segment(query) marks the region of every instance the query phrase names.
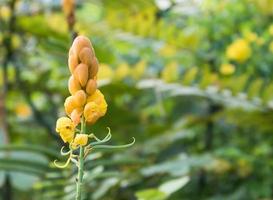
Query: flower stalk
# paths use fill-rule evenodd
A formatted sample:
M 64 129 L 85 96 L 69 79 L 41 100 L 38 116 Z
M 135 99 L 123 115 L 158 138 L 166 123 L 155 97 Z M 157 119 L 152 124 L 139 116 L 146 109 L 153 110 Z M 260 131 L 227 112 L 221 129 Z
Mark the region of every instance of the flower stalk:
M 71 160 L 77 166 L 78 170 L 76 182 L 76 200 L 82 200 L 84 183 L 83 179 L 84 177 L 84 160 L 93 149 L 108 148 L 123 148 L 128 147 L 134 144 L 135 139 L 129 144 L 117 146 L 109 145 L 105 145 L 111 138 L 110 128 L 106 137 L 101 140 L 96 137 L 94 133 L 88 134 L 86 130 L 86 124 L 93 125 L 97 120 L 105 115 L 107 110 L 107 104 L 101 91 L 97 89 L 97 81 L 98 63 L 92 44 L 88 38 L 83 36 L 78 36 L 74 41 L 69 51 L 68 63 L 71 74 L 68 83 L 68 88 L 71 96 L 67 97 L 64 104 L 65 110 L 68 117 L 60 117 L 56 123 L 56 130 L 64 142 L 68 143 L 69 151 L 64 152 L 62 147 L 60 151 L 62 156 L 68 156 L 67 161 L 63 164 L 58 164 L 57 161 L 54 161 L 55 166 L 59 168 L 64 168 L 68 166 Z M 80 130 L 76 127 L 81 126 Z

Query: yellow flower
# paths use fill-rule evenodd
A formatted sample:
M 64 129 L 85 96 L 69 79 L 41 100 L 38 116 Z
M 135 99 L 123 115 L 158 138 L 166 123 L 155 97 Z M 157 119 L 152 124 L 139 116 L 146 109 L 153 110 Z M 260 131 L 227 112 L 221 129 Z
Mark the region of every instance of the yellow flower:
M 115 76 L 116 79 L 121 80 L 128 76 L 130 73 L 130 69 L 127 63 L 124 63 L 122 64 L 116 69 Z
M 142 60 L 138 62 L 131 71 L 131 76 L 136 80 L 140 79 L 144 74 L 147 67 L 147 62 L 144 60 Z
M 100 66 L 98 74 L 98 78 L 99 80 L 108 79 L 112 79 L 114 74 L 112 69 L 109 65 L 105 64 L 100 64 Z
M 97 89 L 94 94 L 88 97 L 87 100 L 87 104 L 85 105 L 84 112 L 84 116 L 86 121 L 91 124 L 95 123 L 100 117 L 104 116 L 107 110 L 107 104 L 105 100 L 104 95 Z
M 75 137 L 73 143 L 72 141 L 72 146 L 73 148 L 77 148 L 79 146 L 85 146 L 87 144 L 88 140 L 88 135 L 86 134 L 77 134 Z
M 230 75 L 234 73 L 235 71 L 235 66 L 231 64 L 227 63 L 223 64 L 222 64 L 220 68 L 220 73 L 224 75 Z
M 269 50 L 270 50 L 272 54 L 273 52 L 273 41 L 271 42 L 270 42 L 269 46 Z
M 179 77 L 179 68 L 178 63 L 173 61 L 173 62 L 170 63 L 163 69 L 161 77 L 165 82 L 172 82 L 176 81 Z
M 226 51 L 226 55 L 229 59 L 234 60 L 239 62 L 243 62 L 247 60 L 250 57 L 251 53 L 251 49 L 248 42 L 246 40 L 242 39 L 237 39 L 229 46 L 228 47 Z
M 16 105 L 15 109 L 15 113 L 16 113 L 18 117 L 25 118 L 29 117 L 32 113 L 31 109 L 30 108 L 27 104 L 21 103 L 17 105 Z
M 75 131 L 75 127 L 71 119 L 67 117 L 62 117 L 58 119 L 56 123 L 56 133 L 57 131 L 60 135 L 62 139 L 65 143 L 68 142 L 70 143 L 73 140 Z

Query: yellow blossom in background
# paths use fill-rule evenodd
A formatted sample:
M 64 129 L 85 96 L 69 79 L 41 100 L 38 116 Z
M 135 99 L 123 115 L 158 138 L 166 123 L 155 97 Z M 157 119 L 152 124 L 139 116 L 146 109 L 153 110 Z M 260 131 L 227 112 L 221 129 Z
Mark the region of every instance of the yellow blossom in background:
M 11 12 L 8 6 L 1 6 L 0 9 L 0 18 L 5 19 L 3 20 L 8 20 L 11 14 Z
M 173 62 L 168 63 L 164 69 L 163 69 L 161 77 L 165 82 L 172 82 L 177 80 L 179 75 L 178 67 L 179 67 L 177 62 L 173 61 Z
M 243 62 L 247 60 L 251 55 L 251 51 L 252 52 L 248 42 L 246 40 L 242 39 L 237 39 L 229 46 L 228 47 L 226 51 L 226 55 L 229 59 L 234 60 L 239 62 Z
M 112 69 L 109 65 L 105 64 L 100 64 L 100 67 L 98 73 L 98 80 L 108 79 L 112 79 L 114 75 L 114 73 Z
M 269 32 L 272 37 L 273 35 L 273 24 L 271 24 L 269 28 Z
M 29 117 L 32 113 L 31 109 L 30 108 L 27 104 L 21 103 L 20 103 L 16 105 L 15 109 L 15 113 L 16 113 L 18 117 L 25 118 Z
M 85 146 L 87 144 L 88 140 L 88 135 L 86 134 L 77 134 L 74 139 L 72 143 L 72 147 L 75 148 L 77 148 L 79 146 Z
M 131 76 L 136 80 L 140 79 L 144 74 L 147 66 L 147 62 L 144 60 L 142 60 L 138 62 L 134 67 L 134 68 L 131 69 Z
M 224 75 L 230 75 L 234 73 L 235 71 L 235 66 L 233 64 L 227 63 L 225 63 L 221 65 L 220 69 L 220 73 Z
M 17 35 L 13 35 L 11 39 L 12 47 L 15 49 L 19 48 L 21 45 L 21 40 L 19 36 Z
M 252 171 L 252 167 L 250 162 L 244 159 L 239 159 L 237 162 L 237 172 L 240 177 L 245 177 L 249 175 Z
M 65 33 L 63 34 L 67 33 L 68 29 L 67 25 L 68 24 L 64 23 L 64 19 L 62 15 L 60 14 L 51 14 L 47 21 L 47 23 L 51 29 L 52 28 L 55 31 L 61 33 Z
M 117 80 L 121 80 L 127 77 L 130 73 L 130 69 L 127 63 L 124 63 L 119 66 L 118 67 L 115 72 L 115 77 Z
M 273 41 L 271 41 L 269 45 L 269 49 L 272 54 L 273 52 Z
M 60 135 L 62 139 L 65 143 L 68 142 L 70 143 L 73 140 L 75 132 L 75 128 L 74 124 L 70 118 L 66 117 L 62 117 L 58 119 L 56 123 L 56 133 L 57 131 Z
M 175 55 L 177 51 L 175 47 L 176 46 L 169 45 L 168 44 L 164 45 L 161 49 L 160 47 L 159 54 L 159 55 L 166 56 L 166 57 L 170 57 Z
M 227 160 L 221 159 L 218 159 L 214 160 L 211 164 L 210 169 L 216 173 L 217 174 L 222 174 L 227 173 L 230 169 L 231 171 L 232 166 L 231 165 Z
M 248 31 L 248 32 L 245 33 L 245 39 L 249 42 L 254 42 L 258 39 L 258 35 L 256 33 Z

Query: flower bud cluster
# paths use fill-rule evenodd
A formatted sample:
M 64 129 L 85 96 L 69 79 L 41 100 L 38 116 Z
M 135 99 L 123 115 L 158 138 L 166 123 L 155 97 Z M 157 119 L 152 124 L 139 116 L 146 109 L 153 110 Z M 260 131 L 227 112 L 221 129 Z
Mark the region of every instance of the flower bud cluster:
M 74 41 L 69 51 L 69 56 L 68 61 L 69 69 L 71 73 L 68 83 L 68 88 L 71 96 L 67 97 L 64 104 L 65 110 L 67 114 L 71 119 L 75 125 L 79 124 L 83 114 L 86 122 L 90 124 L 94 124 L 100 117 L 104 116 L 107 110 L 107 104 L 102 93 L 97 89 L 97 84 L 98 62 L 94 52 L 94 50 L 90 41 L 87 37 L 82 36 L 78 36 Z

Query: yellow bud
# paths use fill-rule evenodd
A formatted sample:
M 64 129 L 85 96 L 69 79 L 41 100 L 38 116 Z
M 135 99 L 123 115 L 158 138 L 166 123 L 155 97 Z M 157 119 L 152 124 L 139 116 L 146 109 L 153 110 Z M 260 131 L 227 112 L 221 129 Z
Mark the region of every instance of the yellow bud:
M 246 40 L 242 39 L 237 39 L 229 46 L 228 47 L 226 51 L 226 55 L 229 59 L 238 61 L 239 62 L 243 62 L 247 60 L 251 55 L 252 50 L 251 49 L 249 44 Z
M 77 134 L 75 137 L 73 142 L 72 145 L 73 148 L 77 148 L 79 146 L 85 146 L 87 144 L 88 140 L 88 135 L 86 134 Z
M 91 95 L 95 92 L 97 88 L 97 84 L 96 80 L 92 79 L 89 79 L 86 86 L 86 90 L 87 94 Z
M 96 57 L 95 56 L 92 60 L 92 62 L 89 68 L 89 78 L 92 79 L 97 75 L 99 67 L 98 61 Z
M 99 110 L 99 106 L 94 102 L 90 102 L 86 104 L 84 108 L 84 115 L 86 122 L 90 124 L 94 124 L 98 119 L 100 117 Z
M 76 55 L 80 55 L 79 54 L 82 48 L 83 49 L 84 47 L 91 48 L 92 48 L 92 45 L 90 41 L 87 37 L 83 36 L 77 36 L 74 40 L 72 46 L 72 48 L 76 54 Z
M 87 104 L 92 102 L 96 104 L 98 108 L 97 113 L 98 111 L 99 117 L 104 116 L 107 110 L 107 104 L 105 100 L 104 95 L 97 89 L 94 93 L 94 94 L 88 97 L 87 100 Z
M 92 64 L 92 60 L 94 56 L 94 53 L 91 48 L 88 48 L 86 47 L 82 49 L 79 54 L 80 61 L 85 64 L 89 66 L 93 65 Z
M 80 90 L 76 92 L 73 96 L 76 107 L 80 107 L 84 105 L 86 102 L 86 93 L 82 90 Z
M 70 51 L 68 59 L 68 64 L 70 72 L 73 73 L 78 64 L 79 64 L 78 57 L 75 53 L 72 52 L 74 51 Z
M 65 110 L 67 115 L 70 115 L 73 110 L 77 107 L 75 101 L 74 97 L 72 96 L 68 96 L 70 97 L 67 97 L 64 104 Z
M 60 135 L 62 139 L 65 143 L 68 142 L 70 143 L 73 140 L 75 131 L 75 127 L 71 119 L 67 117 L 62 117 L 58 119 L 56 123 L 56 133 L 57 131 Z
M 79 64 L 76 68 L 73 73 L 75 77 L 75 79 L 79 82 L 82 87 L 84 87 L 86 85 L 88 78 L 88 66 L 86 64 L 80 63 L 82 64 Z
M 79 90 L 81 90 L 81 87 L 79 82 L 75 79 L 74 75 L 71 75 L 68 82 L 68 87 L 70 94 L 74 95 L 72 94 L 74 94 Z
M 231 64 L 225 63 L 226 64 L 222 64 L 220 68 L 220 70 L 221 74 L 226 75 L 230 75 L 234 73 L 235 71 L 235 66 Z
M 73 110 L 71 114 L 71 118 L 75 126 L 76 126 L 80 123 L 82 112 L 83 114 L 83 109 L 81 108 L 77 108 Z

